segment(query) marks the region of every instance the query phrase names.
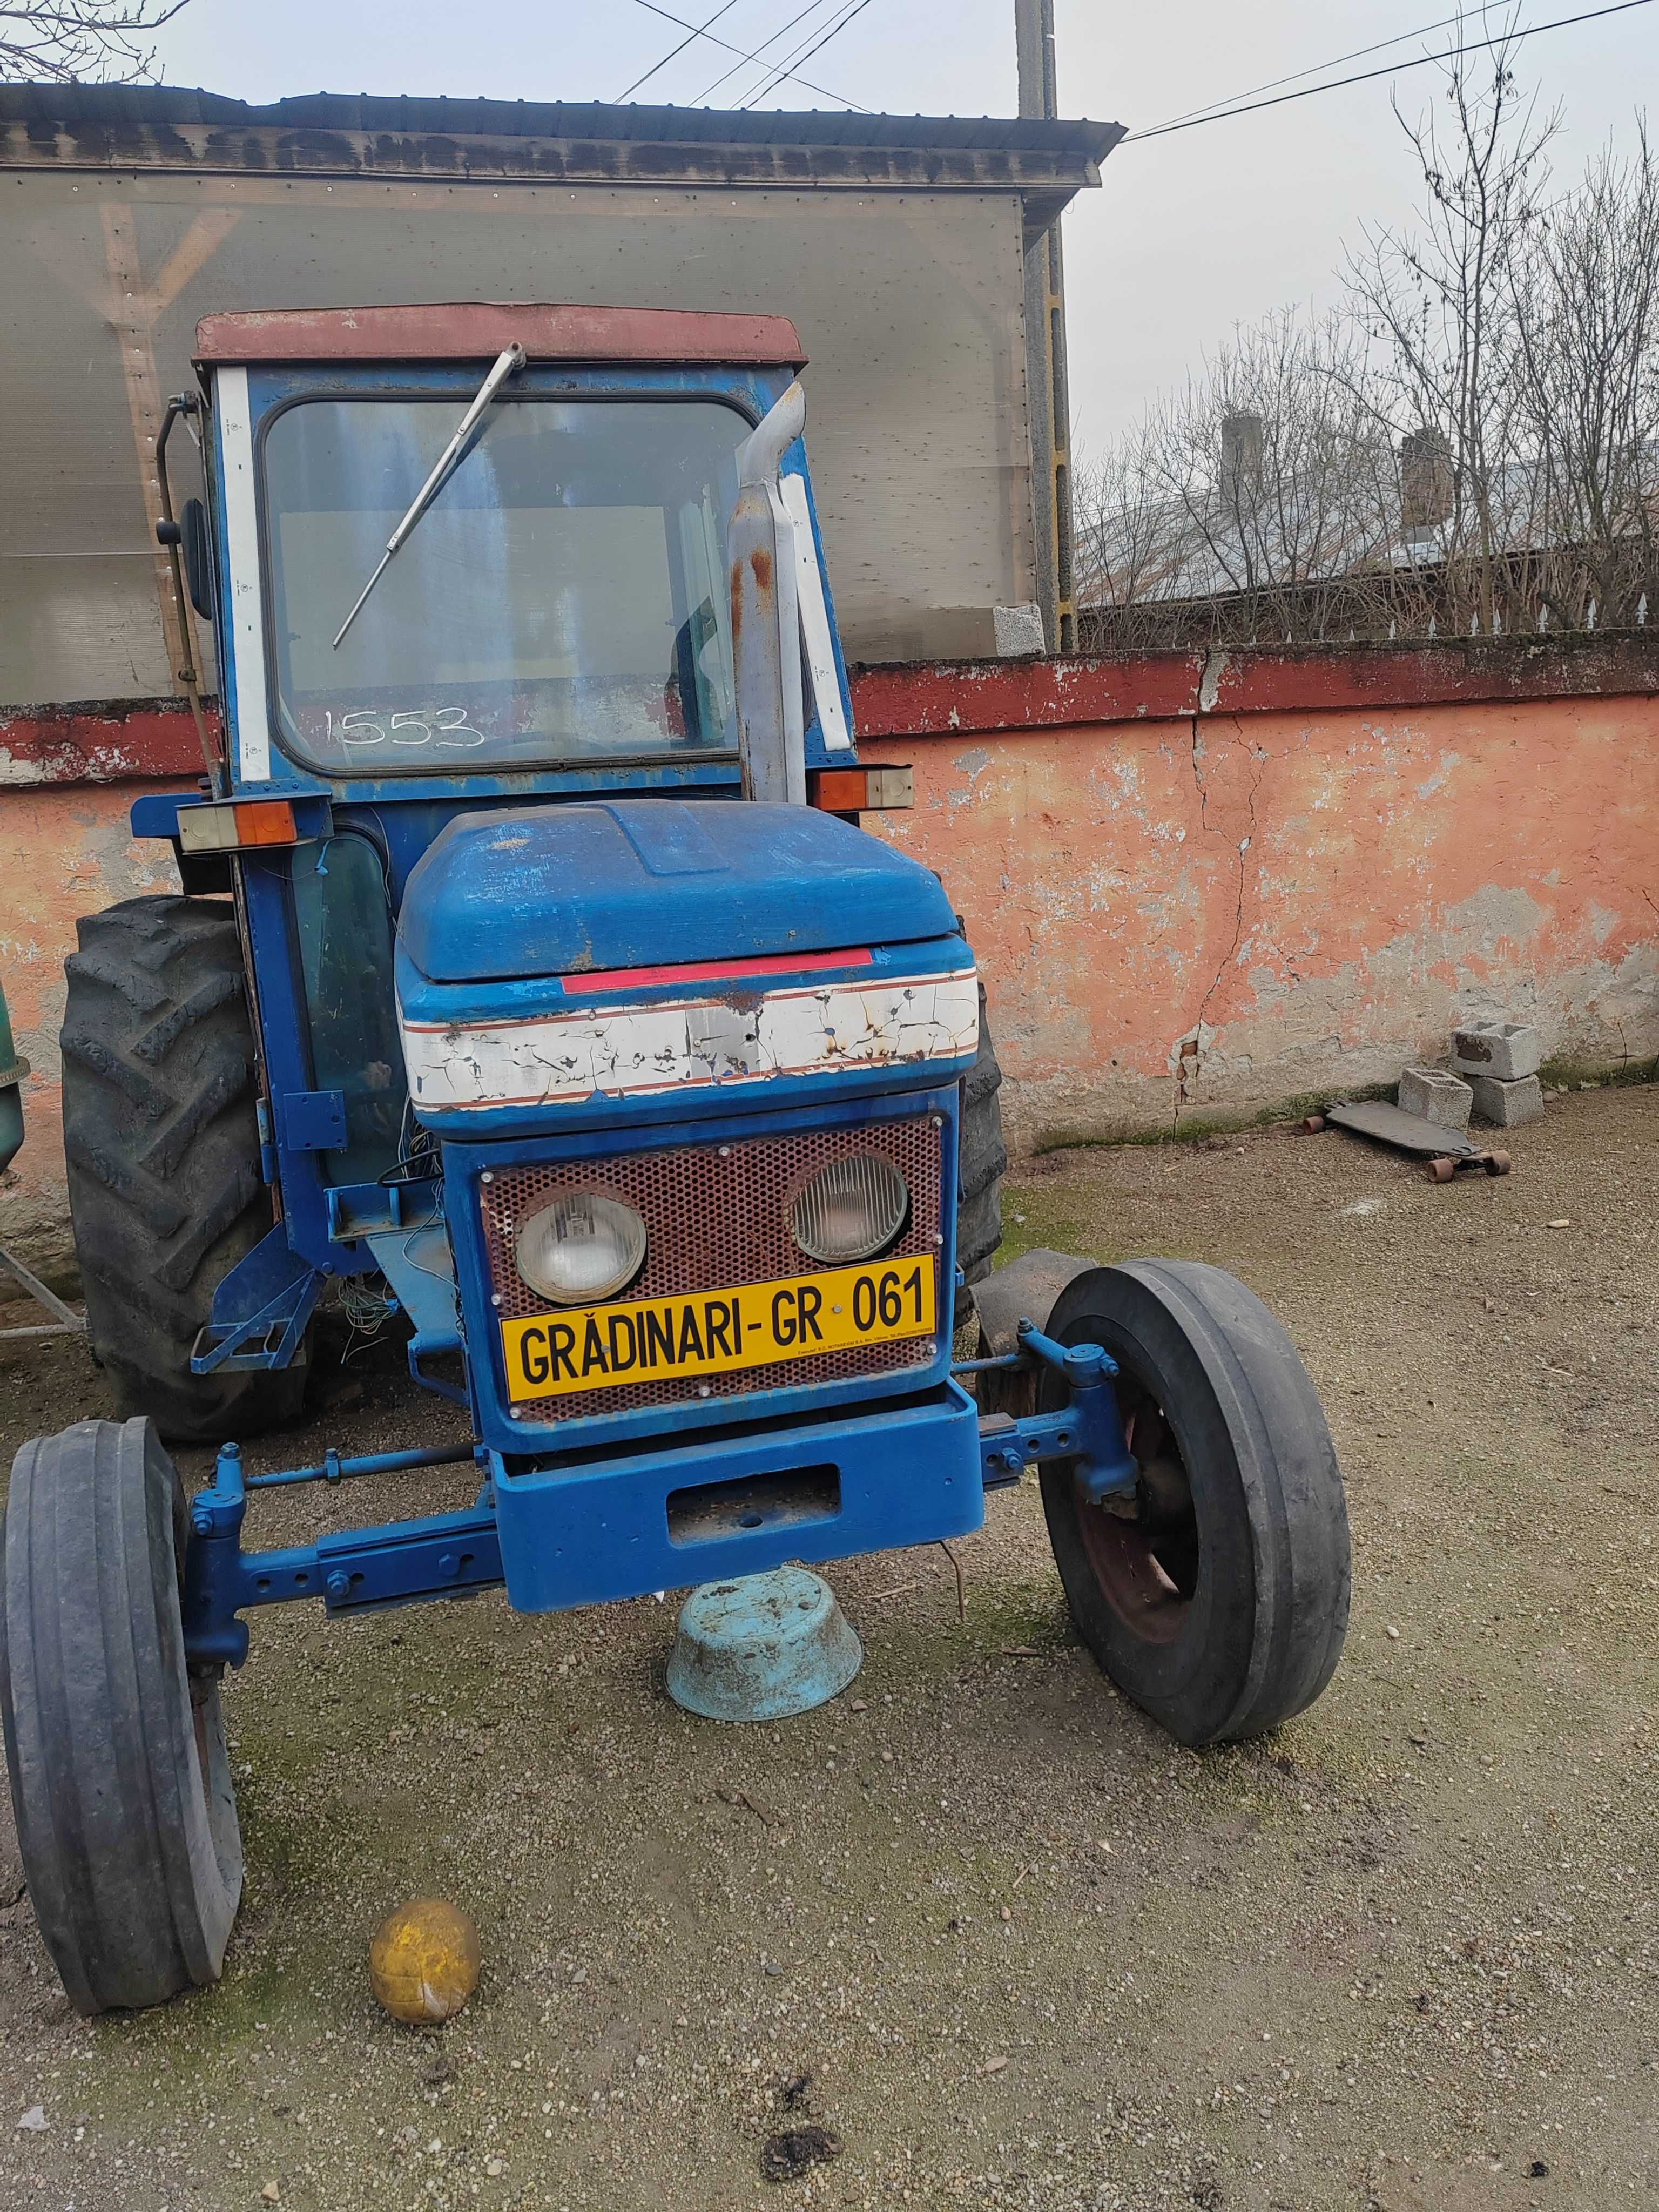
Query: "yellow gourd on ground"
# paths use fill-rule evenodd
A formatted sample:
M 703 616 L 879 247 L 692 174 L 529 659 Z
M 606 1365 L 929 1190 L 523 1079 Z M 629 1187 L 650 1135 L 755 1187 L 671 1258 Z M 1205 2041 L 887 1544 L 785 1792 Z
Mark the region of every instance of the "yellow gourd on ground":
M 410 2025 L 441 2025 L 462 2009 L 478 1983 L 482 1950 L 477 1929 L 469 1916 L 447 1900 L 421 1897 L 399 1906 L 383 1921 L 371 1941 L 368 1966 L 371 1985 L 377 2000 L 394 2018 Z

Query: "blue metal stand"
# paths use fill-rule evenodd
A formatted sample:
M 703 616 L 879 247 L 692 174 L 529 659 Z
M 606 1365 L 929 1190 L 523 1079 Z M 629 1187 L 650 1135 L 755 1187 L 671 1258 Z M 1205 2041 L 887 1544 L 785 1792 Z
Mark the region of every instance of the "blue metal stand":
M 240 1542 L 248 1490 L 461 1462 L 475 1457 L 474 1447 L 382 1454 L 347 1460 L 331 1451 L 320 1466 L 250 1479 L 244 1477 L 240 1445 L 228 1443 L 218 1453 L 215 1484 L 193 1499 L 183 1606 L 186 1655 L 189 1664 L 241 1664 L 246 1656 L 249 1629 L 237 1616 L 246 1607 L 321 1596 L 330 1613 L 465 1594 L 502 1581 L 502 1573 L 493 1498 L 468 1512 L 434 1516 L 324 1537 L 312 1546 L 245 1553 Z
M 711 1492 L 733 1492 L 730 1513 L 719 1498 L 702 1511 L 710 1526 L 694 1544 L 653 1539 L 643 1523 L 661 1511 L 675 1452 L 538 1472 L 513 1470 L 480 1443 L 343 1458 L 331 1449 L 317 1465 L 246 1478 L 237 1443 L 220 1449 L 214 1483 L 193 1499 L 184 1600 L 186 1656 L 192 1667 L 243 1663 L 250 1634 L 240 1613 L 258 1606 L 319 1597 L 331 1614 L 462 1595 L 504 1583 L 501 1485 L 507 1484 L 513 1515 L 530 1510 L 518 1492 L 526 1480 L 541 1487 L 550 1511 L 574 1512 L 589 1528 L 586 1547 L 559 1543 L 558 1575 L 522 1586 L 534 1606 L 571 1605 L 669 1584 L 677 1565 L 738 1574 L 779 1565 L 786 1555 L 823 1557 L 928 1540 L 906 1516 L 915 1505 L 915 1449 L 905 1419 L 953 1434 L 972 1405 L 953 1384 L 947 1401 L 838 1425 L 870 1474 L 868 1502 L 843 1522 L 840 1497 L 815 1516 L 791 1496 L 776 1510 L 742 1472 L 757 1443 L 718 1438 L 690 1452 Z M 984 1492 L 1014 1485 L 1028 1466 L 1067 1460 L 1091 1501 L 1133 1491 L 1139 1472 L 1125 1443 L 1113 1382 L 1119 1370 L 1099 1345 L 1061 1346 L 1023 1320 L 1018 1352 L 1000 1359 L 963 1363 L 956 1373 L 1045 1365 L 1066 1383 L 1065 1407 L 1029 1417 L 979 1416 L 978 1455 Z M 486 1476 L 473 1509 L 338 1533 L 305 1547 L 246 1553 L 240 1539 L 250 1491 L 478 1462 Z M 761 1458 L 773 1464 L 805 1447 L 805 1437 L 785 1428 L 762 1440 Z M 533 1560 L 544 1522 L 512 1530 Z M 963 1502 L 946 1534 L 980 1525 Z M 834 1449 L 831 1430 L 810 1431 L 813 1454 Z M 592 1484 L 607 1480 L 611 1496 L 586 1500 Z M 738 1480 L 718 1481 L 728 1459 Z
M 981 1419 L 981 1449 L 987 1490 L 1018 1483 L 1027 1466 L 1060 1458 L 1073 1461 L 1085 1492 L 1092 1504 L 1134 1490 L 1139 1472 L 1126 1445 L 1113 1382 L 1120 1370 L 1101 1346 L 1087 1343 L 1067 1348 L 1042 1334 L 1028 1320 L 1018 1322 L 1019 1351 L 1000 1358 L 965 1363 L 969 1371 L 1029 1367 L 1034 1359 L 1059 1374 L 1067 1385 L 1070 1403 L 1062 1410 L 1016 1419 L 1012 1415 Z

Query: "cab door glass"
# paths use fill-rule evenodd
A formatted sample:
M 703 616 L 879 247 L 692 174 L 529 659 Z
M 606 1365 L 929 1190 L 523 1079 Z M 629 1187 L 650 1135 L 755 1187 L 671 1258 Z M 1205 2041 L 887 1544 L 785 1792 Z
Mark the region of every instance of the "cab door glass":
M 313 1083 L 317 1089 L 343 1093 L 349 1142 L 344 1149 L 318 1155 L 325 1180 L 337 1185 L 375 1181 L 398 1160 L 407 1101 L 406 1082 L 396 1016 L 392 962 L 392 921 L 381 860 L 374 846 L 362 836 L 345 833 L 295 848 L 292 866 L 292 892 L 309 1030 Z

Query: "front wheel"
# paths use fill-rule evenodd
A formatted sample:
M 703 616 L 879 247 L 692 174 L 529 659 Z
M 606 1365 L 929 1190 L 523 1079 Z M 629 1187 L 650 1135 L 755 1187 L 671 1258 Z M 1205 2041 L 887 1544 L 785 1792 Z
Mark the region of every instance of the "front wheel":
M 29 1898 L 70 2002 L 82 2014 L 152 2005 L 219 1977 L 241 1887 L 242 1855 L 216 1672 L 191 1674 L 185 1665 L 180 1593 L 189 1522 L 178 1473 L 147 1419 L 87 1422 L 21 1446 L 14 1462 L 5 1521 L 3 1588 L 0 1591 L 0 1707 L 19 1842 Z
M 1083 1273 L 1063 1290 L 1047 1328 L 1061 1343 L 1099 1342 L 1119 1365 L 1119 1409 L 1139 1478 L 1133 1497 L 1091 1504 L 1066 1462 L 1042 1469 L 1042 1497 L 1056 1563 L 1078 1630 L 1109 1678 L 1182 1742 L 1194 1746 L 1261 1735 L 1307 1707 L 1324 1689 L 1341 1650 L 1350 1606 L 1350 1547 L 1343 1486 L 1328 1426 L 1310 1377 L 1282 1327 L 1251 1291 L 1222 1269 L 1191 1262 L 1145 1261 Z M 1045 1385 L 1047 1403 L 1061 1402 L 1058 1380 Z

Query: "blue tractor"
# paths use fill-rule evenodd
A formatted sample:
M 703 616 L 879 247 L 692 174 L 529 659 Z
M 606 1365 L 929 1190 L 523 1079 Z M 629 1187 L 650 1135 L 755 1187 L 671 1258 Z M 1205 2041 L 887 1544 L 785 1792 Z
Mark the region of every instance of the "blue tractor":
M 198 327 L 199 393 L 173 401 L 161 441 L 185 417 L 201 442 L 209 496 L 161 524 L 178 585 L 214 632 L 225 732 L 197 794 L 141 799 L 134 831 L 172 843 L 183 895 L 132 899 L 80 923 L 62 1039 L 70 1197 L 91 1340 L 125 1419 L 79 1423 L 18 1453 L 7 1509 L 1 1674 L 7 1756 L 30 1896 L 71 2002 L 83 2013 L 152 2003 L 218 1976 L 241 1886 L 241 1852 L 218 1685 L 245 1658 L 255 1608 L 306 1600 L 337 1616 L 501 1585 L 520 1610 L 567 1607 L 967 1534 L 981 1524 L 987 1492 L 1036 1468 L 1060 1572 L 1079 1632 L 1125 1693 L 1193 1745 L 1267 1730 L 1316 1698 L 1336 1662 L 1347 1614 L 1348 1546 L 1341 1483 L 1316 1395 L 1284 1331 L 1232 1277 L 1194 1263 L 1021 1263 L 982 1284 L 981 1357 L 953 1364 L 953 1338 L 999 1240 L 997 1075 L 973 953 L 937 878 L 858 825 L 860 812 L 905 799 L 906 772 L 860 763 L 806 465 L 796 331 L 769 317 L 485 305 L 222 314 Z M 402 1309 L 416 1381 L 469 1410 L 469 1443 L 246 1475 L 234 1437 L 297 1417 L 318 1304 L 332 1291 Z M 246 1541 L 249 1498 L 271 1485 L 471 1462 L 476 1504 L 277 1549 Z M 166 1442 L 219 1444 L 214 1482 L 187 1499 Z

